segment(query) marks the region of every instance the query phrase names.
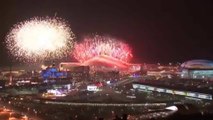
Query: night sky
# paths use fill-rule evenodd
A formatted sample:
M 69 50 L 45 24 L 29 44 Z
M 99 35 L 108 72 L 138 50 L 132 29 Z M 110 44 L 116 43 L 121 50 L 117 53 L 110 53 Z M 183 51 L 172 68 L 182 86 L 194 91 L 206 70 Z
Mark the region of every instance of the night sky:
M 160 62 L 164 63 L 173 62 L 182 62 L 186 60 L 197 59 L 208 59 L 213 60 L 213 1 L 209 0 L 187 0 L 183 1 L 179 0 L 176 1 L 172 0 L 145 0 L 143 3 L 142 0 L 86 0 L 66 0 L 19 0 L 8 0 L 4 4 L 1 0 L 0 7 L 0 53 L 1 57 L 0 62 L 0 66 L 8 65 L 10 60 L 6 51 L 4 43 L 5 37 L 7 33 L 13 25 L 24 20 L 37 16 L 41 17 L 50 16 L 50 17 L 57 16 L 67 20 L 76 36 L 78 41 L 79 41 L 82 36 L 95 33 L 111 35 L 125 40 L 133 48 L 134 62 L 142 62 L 151 63 Z

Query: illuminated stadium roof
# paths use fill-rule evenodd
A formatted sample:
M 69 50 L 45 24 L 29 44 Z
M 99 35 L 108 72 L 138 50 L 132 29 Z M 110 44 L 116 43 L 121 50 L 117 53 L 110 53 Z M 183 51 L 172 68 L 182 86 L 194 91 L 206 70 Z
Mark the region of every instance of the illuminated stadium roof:
M 84 62 L 83 64 L 86 65 L 90 66 L 92 65 L 101 66 L 99 65 L 109 67 L 113 67 L 124 68 L 122 69 L 128 68 L 128 66 L 129 64 L 125 62 L 119 60 L 109 56 L 105 56 L 104 55 L 100 56 L 97 56 L 91 59 L 88 59 L 90 60 Z
M 138 64 L 131 64 L 120 60 L 109 56 L 104 55 L 98 56 L 97 56 L 90 59 L 82 63 L 61 63 L 62 66 L 60 67 L 64 66 L 62 67 L 69 66 L 91 66 L 89 67 L 95 70 L 101 70 L 105 71 L 107 70 L 112 71 L 110 70 L 128 71 L 132 71 L 132 72 L 140 70 L 140 66 L 142 65 Z
M 195 69 L 213 69 L 213 61 L 207 60 L 192 60 L 184 62 L 181 66 L 182 68 Z

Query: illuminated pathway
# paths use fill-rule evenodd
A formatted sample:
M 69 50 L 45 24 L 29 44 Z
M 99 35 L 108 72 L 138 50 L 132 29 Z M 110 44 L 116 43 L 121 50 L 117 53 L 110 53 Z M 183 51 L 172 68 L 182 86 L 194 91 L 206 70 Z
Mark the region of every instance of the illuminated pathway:
M 143 103 L 139 104 L 141 103 L 136 104 L 136 103 L 133 104 L 123 103 L 118 104 L 114 103 L 116 104 L 112 103 L 82 103 L 66 102 L 59 102 L 49 101 L 45 101 L 45 104 L 55 104 L 64 105 L 79 106 L 116 106 L 123 107 L 121 106 L 130 107 L 135 107 L 148 106 L 146 107 L 151 106 L 166 106 L 166 103 Z

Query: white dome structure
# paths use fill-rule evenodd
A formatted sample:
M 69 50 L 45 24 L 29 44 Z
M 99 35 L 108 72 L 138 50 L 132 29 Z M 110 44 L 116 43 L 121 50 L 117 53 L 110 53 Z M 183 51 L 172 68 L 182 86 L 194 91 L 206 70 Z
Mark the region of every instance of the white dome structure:
M 197 79 L 213 79 L 213 61 L 207 60 L 192 60 L 184 62 L 181 66 L 181 76 L 182 78 Z
M 182 68 L 191 69 L 213 69 L 213 61 L 207 60 L 189 60 L 191 61 L 184 62 L 181 66 Z

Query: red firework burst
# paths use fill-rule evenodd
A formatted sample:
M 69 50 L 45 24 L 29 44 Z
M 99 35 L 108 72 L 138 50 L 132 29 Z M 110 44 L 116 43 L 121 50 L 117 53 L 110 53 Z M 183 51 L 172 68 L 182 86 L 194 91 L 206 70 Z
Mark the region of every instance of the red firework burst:
M 74 46 L 74 50 L 73 54 L 74 58 L 81 62 L 84 62 L 96 56 L 100 56 L 104 55 L 116 58 L 122 61 L 129 62 L 132 57 L 132 53 L 131 49 L 128 44 L 125 43 L 118 40 L 117 39 L 106 36 L 99 36 L 97 35 L 93 37 L 87 37 L 82 41 L 84 42 L 79 43 Z

